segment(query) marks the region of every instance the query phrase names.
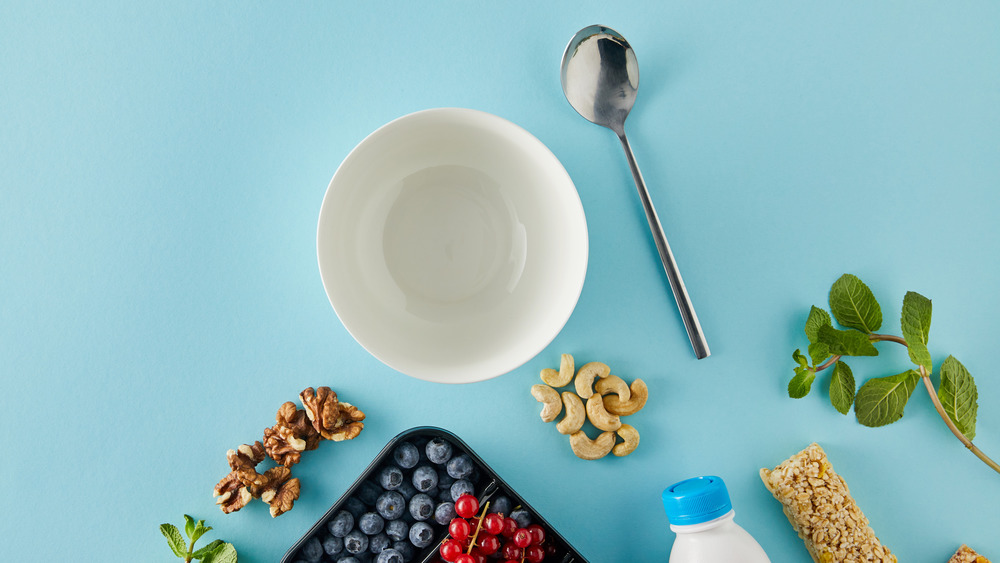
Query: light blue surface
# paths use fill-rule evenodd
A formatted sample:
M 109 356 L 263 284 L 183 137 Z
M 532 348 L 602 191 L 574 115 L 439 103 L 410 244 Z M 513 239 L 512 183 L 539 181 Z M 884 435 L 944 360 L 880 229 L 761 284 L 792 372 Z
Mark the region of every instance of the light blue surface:
M 785 393 L 809 305 L 824 305 L 829 285 L 844 271 L 861 275 L 884 303 L 885 332 L 898 333 L 898 310 L 907 289 L 935 300 L 930 346 L 936 364 L 953 353 L 979 378 L 978 445 L 1000 457 L 1000 380 L 996 376 L 996 314 L 1000 307 L 1000 5 L 994 2 L 556 2 L 230 3 L 206 2 L 56 4 L 0 2 L 0 352 L 4 561 L 174 561 L 156 527 L 191 513 L 239 548 L 241 562 L 274 562 L 340 496 L 390 437 L 411 426 L 436 424 L 460 435 L 593 563 L 664 561 L 673 540 L 659 498 L 664 486 L 695 475 L 719 474 L 729 486 L 738 523 L 754 535 L 776 563 L 808 561 L 806 551 L 756 474 L 816 441 L 823 445 L 882 540 L 906 562 L 944 562 L 962 542 L 1000 559 L 1000 477 L 966 451 L 945 428 L 919 388 L 900 423 L 867 429 L 830 407 L 825 389 L 796 402 Z M 551 148 L 574 178 L 588 216 L 591 250 L 587 281 L 575 313 L 553 344 L 522 368 L 489 382 L 455 387 L 412 380 L 381 365 L 352 340 L 328 304 L 317 273 L 314 236 L 321 199 L 338 162 L 371 130 L 405 113 L 446 105 L 493 112 L 526 128 Z M 581 119 L 562 97 L 558 61 L 573 32 L 593 22 L 612 26 L 629 38 L 639 57 L 641 85 L 629 135 L 712 348 L 712 358 L 695 361 L 660 269 L 620 147 L 613 134 Z M 280 403 L 318 385 L 329 385 L 370 415 L 360 439 L 323 446 L 294 468 L 304 492 L 293 511 L 273 521 L 261 503 L 226 517 L 214 507 L 210 489 L 227 471 L 225 450 L 259 437 Z M 646 380 L 652 399 L 633 419 L 643 443 L 631 457 L 587 462 L 574 458 L 564 437 L 539 421 L 528 387 L 565 352 L 610 364 L 617 375 Z M 882 357 L 852 363 L 858 378 L 897 373 L 909 365 L 904 351 L 887 342 Z

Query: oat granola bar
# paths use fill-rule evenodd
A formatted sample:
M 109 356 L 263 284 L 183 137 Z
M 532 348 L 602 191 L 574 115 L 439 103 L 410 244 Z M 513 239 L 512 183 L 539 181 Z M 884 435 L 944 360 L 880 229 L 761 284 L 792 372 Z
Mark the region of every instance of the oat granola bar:
M 990 563 L 988 559 L 980 555 L 974 550 L 963 544 L 949 560 L 948 563 Z
M 897 558 L 878 540 L 864 515 L 850 494 L 844 479 L 835 473 L 822 448 L 815 443 L 771 470 L 761 469 L 760 474 L 765 486 L 780 503 L 793 528 L 804 541 L 808 551 L 816 563 L 868 562 L 897 563 Z

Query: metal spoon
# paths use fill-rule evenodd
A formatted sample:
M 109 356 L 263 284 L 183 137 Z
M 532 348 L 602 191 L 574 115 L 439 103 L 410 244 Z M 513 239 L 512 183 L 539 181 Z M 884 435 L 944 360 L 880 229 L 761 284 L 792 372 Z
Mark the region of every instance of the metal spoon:
M 567 100 L 578 113 L 593 123 L 609 128 L 617 134 L 625 152 L 657 248 L 685 327 L 697 358 L 701 359 L 710 356 L 709 348 L 672 253 L 624 131 L 624 123 L 635 101 L 639 77 L 636 57 L 628 42 L 617 32 L 601 25 L 593 25 L 580 30 L 569 42 L 561 61 L 561 83 Z

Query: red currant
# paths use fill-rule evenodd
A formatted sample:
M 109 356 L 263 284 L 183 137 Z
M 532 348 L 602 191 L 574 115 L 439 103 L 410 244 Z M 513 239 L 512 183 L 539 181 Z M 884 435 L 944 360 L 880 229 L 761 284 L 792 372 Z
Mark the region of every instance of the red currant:
M 466 494 L 459 497 L 455 502 L 455 510 L 458 515 L 464 518 L 472 518 L 479 509 L 479 502 L 474 496 Z
M 472 530 L 470 523 L 465 519 L 456 517 L 449 522 L 448 530 L 451 537 L 459 541 L 464 540 L 469 536 Z
M 477 540 L 479 550 L 486 555 L 490 555 L 498 551 L 500 547 L 500 540 L 495 535 L 485 534 L 481 533 Z
M 463 550 L 461 544 L 455 540 L 445 540 L 441 545 L 439 550 L 442 558 L 447 562 L 455 562 L 457 557 L 461 554 Z
M 522 555 L 522 549 L 518 547 L 512 542 L 506 542 L 501 548 L 501 556 L 506 559 L 520 560 Z
M 509 517 L 503 519 L 503 526 L 502 535 L 506 537 L 512 537 L 518 528 L 516 521 Z
M 532 539 L 531 543 L 534 545 L 542 544 L 544 542 L 546 535 L 544 529 L 540 525 L 536 524 L 532 524 L 527 527 L 528 532 L 531 534 Z
M 464 553 L 460 553 L 455 559 L 455 563 L 476 563 L 475 559 L 472 555 Z
M 500 515 L 495 513 L 486 515 L 483 521 L 483 525 L 486 531 L 491 534 L 496 535 L 500 534 L 504 528 L 504 518 Z
M 531 545 L 524 551 L 525 560 L 531 563 L 541 563 L 545 558 L 545 550 L 537 545 Z
M 521 528 L 517 529 L 513 537 L 513 541 L 516 546 L 520 548 L 525 548 L 532 544 L 532 534 L 526 529 Z

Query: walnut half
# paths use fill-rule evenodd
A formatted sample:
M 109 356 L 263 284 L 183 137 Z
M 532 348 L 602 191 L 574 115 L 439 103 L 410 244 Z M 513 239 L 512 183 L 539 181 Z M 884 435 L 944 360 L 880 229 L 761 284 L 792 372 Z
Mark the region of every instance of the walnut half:
M 264 434 L 264 446 L 269 456 L 279 465 L 290 466 L 299 462 L 301 458 L 301 452 L 306 449 L 306 441 L 300 438 L 296 437 L 294 431 L 287 427 L 276 424 L 275 426 L 265 429 Z
M 261 498 L 269 504 L 272 518 L 279 516 L 292 508 L 295 501 L 299 498 L 300 492 L 300 482 L 298 478 L 292 478 L 280 486 L 279 488 L 266 491 Z
M 216 502 L 224 513 L 228 514 L 240 510 L 250 502 L 253 498 L 247 487 L 242 485 L 237 475 L 236 471 L 232 471 L 217 484 L 212 495 L 218 497 Z

